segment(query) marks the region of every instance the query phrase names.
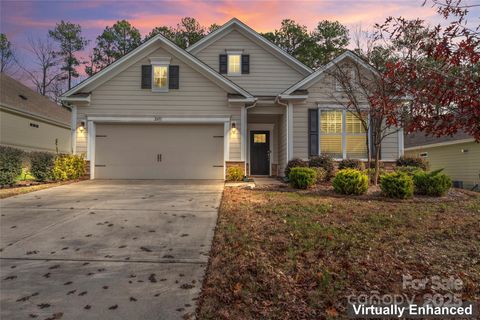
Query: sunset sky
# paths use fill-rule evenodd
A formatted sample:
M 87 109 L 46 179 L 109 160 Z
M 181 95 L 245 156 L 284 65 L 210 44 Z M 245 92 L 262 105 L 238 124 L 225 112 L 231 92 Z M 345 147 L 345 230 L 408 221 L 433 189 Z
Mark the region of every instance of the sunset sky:
M 21 0 L 9 1 L 1 0 L 0 21 L 1 32 L 6 33 L 20 54 L 27 61 L 25 49 L 27 38 L 32 37 L 42 37 L 62 19 L 81 24 L 84 35 L 91 41 L 89 51 L 94 44 L 94 40 L 106 26 L 110 26 L 120 19 L 128 19 L 145 36 L 154 26 L 167 25 L 174 26 L 183 17 L 188 16 L 195 17 L 203 25 L 207 26 L 213 23 L 222 24 L 235 16 L 259 32 L 271 31 L 279 27 L 281 20 L 285 18 L 293 19 L 311 29 L 322 19 L 337 20 L 352 29 L 360 26 L 364 29 L 370 29 L 374 23 L 381 23 L 389 16 L 401 16 L 409 18 L 419 17 L 433 23 L 437 23 L 441 20 L 430 5 L 422 6 L 423 0 L 396 0 L 392 1 L 370 0 L 302 1 L 196 1 L 134 1 L 128 0 L 66 1 L 25 1 Z M 477 7 L 471 16 L 480 17 L 480 8 Z M 480 0 L 469 0 L 473 3 Z

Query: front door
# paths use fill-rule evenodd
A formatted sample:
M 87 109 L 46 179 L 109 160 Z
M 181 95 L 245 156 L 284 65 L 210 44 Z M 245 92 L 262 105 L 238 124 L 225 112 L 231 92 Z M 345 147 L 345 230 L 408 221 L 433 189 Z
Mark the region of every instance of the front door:
M 270 157 L 270 135 L 269 131 L 251 131 L 250 134 L 250 175 L 269 175 Z

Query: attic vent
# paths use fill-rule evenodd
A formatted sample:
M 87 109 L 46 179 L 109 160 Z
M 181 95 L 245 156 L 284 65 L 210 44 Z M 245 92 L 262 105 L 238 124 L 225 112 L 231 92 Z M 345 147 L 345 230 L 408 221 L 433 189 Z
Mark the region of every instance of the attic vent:
M 21 99 L 25 100 L 29 99 L 27 97 L 21 94 L 19 95 L 18 95 Z

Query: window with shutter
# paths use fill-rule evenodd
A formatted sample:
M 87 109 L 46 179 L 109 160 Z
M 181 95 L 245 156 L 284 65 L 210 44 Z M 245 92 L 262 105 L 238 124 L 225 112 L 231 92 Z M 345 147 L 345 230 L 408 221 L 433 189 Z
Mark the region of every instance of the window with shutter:
M 308 112 L 308 144 L 309 156 L 319 155 L 318 154 L 318 134 L 319 130 L 318 121 L 318 109 L 309 109 Z
M 142 65 L 141 74 L 141 88 L 144 89 L 151 89 L 152 87 L 152 81 L 151 83 L 152 77 L 152 66 L 150 65 Z
M 250 62 L 249 55 L 241 55 L 241 73 L 244 74 L 249 74 L 250 66 Z

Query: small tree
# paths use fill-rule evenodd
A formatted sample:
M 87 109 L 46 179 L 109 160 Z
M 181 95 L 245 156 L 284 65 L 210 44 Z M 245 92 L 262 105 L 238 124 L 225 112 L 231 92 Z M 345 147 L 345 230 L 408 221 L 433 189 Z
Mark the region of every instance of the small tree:
M 14 52 L 12 44 L 4 33 L 0 33 L 0 72 L 6 72 L 10 70 L 15 60 Z

